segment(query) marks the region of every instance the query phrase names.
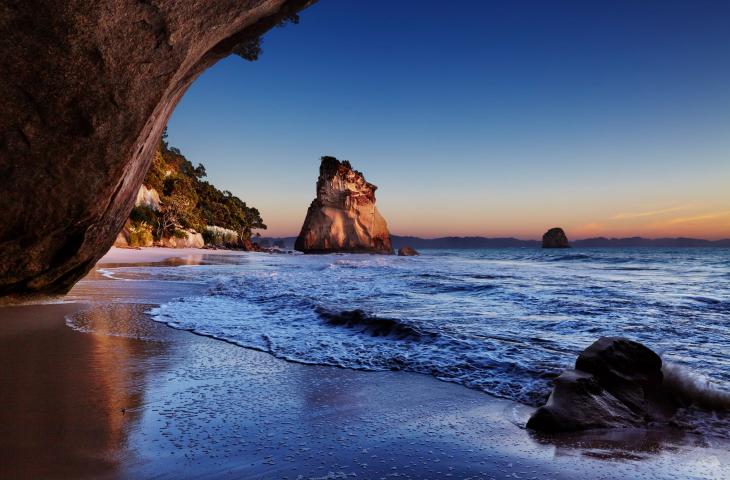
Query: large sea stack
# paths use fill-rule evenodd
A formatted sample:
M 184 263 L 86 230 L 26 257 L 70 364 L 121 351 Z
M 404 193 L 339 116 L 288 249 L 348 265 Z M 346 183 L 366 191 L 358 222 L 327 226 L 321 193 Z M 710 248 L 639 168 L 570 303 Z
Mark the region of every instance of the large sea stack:
M 321 160 L 320 171 L 316 186 L 316 197 L 310 205 L 301 231 L 295 243 L 295 249 L 307 253 L 330 253 L 339 252 L 392 254 L 392 247 L 386 221 L 377 209 L 375 196 L 376 186 L 366 181 L 362 173 L 353 169 L 348 161 L 342 161 L 330 156 L 323 156 Z
M 542 248 L 571 248 L 566 235 L 562 228 L 555 227 L 550 229 L 543 235 L 542 242 Z

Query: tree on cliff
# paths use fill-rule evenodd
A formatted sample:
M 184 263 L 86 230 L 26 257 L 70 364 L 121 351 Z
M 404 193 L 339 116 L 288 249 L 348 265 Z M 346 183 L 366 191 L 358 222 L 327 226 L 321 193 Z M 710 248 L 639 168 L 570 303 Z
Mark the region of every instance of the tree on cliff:
M 204 226 L 201 222 L 195 208 L 198 201 L 198 197 L 190 179 L 183 176 L 179 177 L 170 177 L 166 179 L 165 186 L 163 194 L 160 198 L 160 204 L 159 215 L 157 215 L 157 237 L 170 236 L 174 235 L 182 228 L 190 228 L 201 231 Z
M 228 194 L 227 198 L 229 211 L 231 215 L 230 228 L 234 230 L 239 234 L 239 238 L 243 241 L 247 241 L 251 239 L 252 229 L 266 229 L 267 227 L 263 222 L 259 212 L 256 208 L 248 207 L 245 202 L 234 196 L 229 192 L 225 192 Z
M 262 53 L 262 46 L 263 40 L 260 36 L 255 38 L 250 39 L 240 43 L 232 48 L 232 53 L 248 61 L 252 62 L 258 60 L 258 59 Z M 295 12 L 282 17 L 277 26 L 282 27 L 288 24 L 299 24 L 300 18 Z

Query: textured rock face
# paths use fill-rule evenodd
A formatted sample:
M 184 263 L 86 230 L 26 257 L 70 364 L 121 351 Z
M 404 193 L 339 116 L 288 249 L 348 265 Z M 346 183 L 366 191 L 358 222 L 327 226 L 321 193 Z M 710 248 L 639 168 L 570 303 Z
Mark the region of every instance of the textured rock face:
M 398 256 L 416 256 L 420 253 L 413 248 L 409 246 L 405 246 L 398 249 Z
M 597 428 L 638 427 L 652 421 L 665 420 L 671 417 L 680 404 L 664 390 L 661 358 L 645 346 L 627 339 L 616 337 L 602 337 L 581 353 L 576 362 L 575 369 L 566 371 L 555 380 L 555 385 L 546 405 L 537 409 L 527 423 L 528 428 L 545 431 L 565 431 Z
M 542 248 L 570 248 L 568 240 L 562 228 L 556 228 L 558 227 L 549 229 L 543 236 L 542 241 Z
M 135 206 L 145 206 L 150 208 L 156 211 L 160 210 L 161 200 L 158 192 L 154 188 L 148 189 L 145 185 L 141 185 L 138 191 L 135 202 Z
M 367 182 L 362 174 L 352 168 L 348 161 L 340 161 L 333 157 L 322 157 L 317 185 L 317 196 L 309 208 L 301 231 L 295 243 L 295 249 L 307 253 L 362 252 L 392 254 L 391 242 L 385 219 L 380 214 L 375 205 L 375 194 L 376 186 Z
M 0 255 L 0 295 L 40 292 L 58 293 L 67 291 L 108 250 L 127 219 L 157 143 L 170 114 L 190 84 L 208 67 L 314 1 L 310 0 L 218 0 L 211 2 L 188 0 L 101 0 L 94 2 L 44 0 L 0 2 Z
M 569 431 L 602 428 L 638 427 L 642 422 L 642 418 L 636 414 L 604 388 L 592 374 L 576 370 L 566 370 L 554 382 L 554 387 L 546 405 L 536 410 L 527 423 L 527 427 L 535 430 L 546 431 Z

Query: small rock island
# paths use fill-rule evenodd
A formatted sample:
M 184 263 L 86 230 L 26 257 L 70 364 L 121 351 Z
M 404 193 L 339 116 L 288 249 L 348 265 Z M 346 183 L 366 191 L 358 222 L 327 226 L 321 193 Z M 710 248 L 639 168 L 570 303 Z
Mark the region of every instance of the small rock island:
M 295 249 L 307 253 L 334 253 L 339 252 L 392 254 L 393 250 L 386 221 L 377 209 L 375 196 L 376 186 L 366 181 L 362 173 L 353 169 L 349 161 L 342 161 L 330 156 L 322 156 L 319 175 L 316 186 L 316 197 L 310 205 L 300 233 L 295 242 Z
M 400 248 L 399 247 L 398 252 L 397 251 L 398 256 L 416 256 L 420 255 L 420 253 L 410 246 L 405 246 Z
M 549 229 L 543 236 L 542 239 L 542 248 L 570 248 L 570 244 L 566 235 L 562 228 L 557 227 Z

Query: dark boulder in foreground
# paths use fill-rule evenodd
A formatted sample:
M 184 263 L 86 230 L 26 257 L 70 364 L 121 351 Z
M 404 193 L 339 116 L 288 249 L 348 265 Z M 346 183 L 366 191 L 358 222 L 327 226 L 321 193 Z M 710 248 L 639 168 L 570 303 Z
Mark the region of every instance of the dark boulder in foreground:
M 596 428 L 641 427 L 653 421 L 667 421 L 679 406 L 679 401 L 663 386 L 662 360 L 656 353 L 639 343 L 621 337 L 602 337 L 582 352 L 576 361 L 575 370 L 564 371 L 555 381 L 554 388 L 545 406 L 538 408 L 527 422 L 527 428 L 543 431 L 568 431 Z
M 405 246 L 398 249 L 398 256 L 415 256 L 420 255 L 418 251 L 417 251 L 413 248 L 409 246 Z
M 566 235 L 562 228 L 555 227 L 550 229 L 543 235 L 542 242 L 542 248 L 570 248 L 570 244 Z

